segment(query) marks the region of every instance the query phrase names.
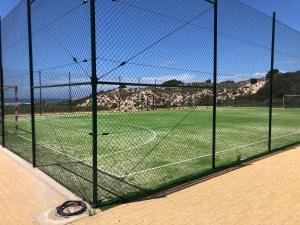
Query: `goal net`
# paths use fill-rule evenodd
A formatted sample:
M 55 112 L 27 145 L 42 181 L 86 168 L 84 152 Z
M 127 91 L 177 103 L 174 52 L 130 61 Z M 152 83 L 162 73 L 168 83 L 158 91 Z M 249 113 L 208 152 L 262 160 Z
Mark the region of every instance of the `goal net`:
M 283 98 L 283 108 L 300 108 L 300 95 L 285 95 Z
M 6 126 L 6 130 L 16 133 L 19 131 L 19 93 L 18 86 L 4 86 L 5 106 L 5 111 L 4 109 L 5 114 Z

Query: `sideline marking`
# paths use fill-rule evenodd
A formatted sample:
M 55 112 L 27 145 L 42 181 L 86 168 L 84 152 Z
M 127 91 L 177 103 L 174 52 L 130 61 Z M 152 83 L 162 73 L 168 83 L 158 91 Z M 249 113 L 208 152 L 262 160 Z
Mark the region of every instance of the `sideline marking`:
M 126 177 L 142 173 L 153 170 L 165 167 L 172 165 L 179 164 L 184 162 L 191 161 L 197 159 L 203 158 L 211 156 L 211 154 L 206 154 L 208 155 L 204 155 L 197 157 L 192 158 L 179 161 L 163 165 L 147 169 L 131 173 L 127 174 L 128 175 L 123 175 L 123 177 Z M 246 147 L 260 143 L 267 141 L 269 140 L 267 139 L 260 141 L 237 147 L 225 150 L 216 152 L 216 154 L 218 154 L 234 150 L 241 148 Z M 289 136 L 300 133 L 300 131 L 292 133 L 291 134 L 283 135 L 272 138 L 272 140 L 284 137 Z
M 50 150 L 66 156 L 72 159 L 82 163 L 87 166 L 90 167 L 92 167 L 92 165 L 88 164 L 86 160 L 81 160 L 75 157 L 69 155 L 65 153 L 58 150 L 52 148 L 43 144 L 39 144 L 38 142 L 38 145 L 42 146 Z M 103 169 L 98 167 L 98 170 L 104 174 L 110 175 L 110 176 L 119 178 L 120 179 L 124 178 L 116 174 L 114 174 L 108 171 L 103 170 Z M 16 135 L 26 140 L 31 141 L 32 141 L 32 140 L 28 138 L 21 135 L 17 135 L 19 134 Z M 12 133 L 14 132 L 8 131 L 6 131 Z

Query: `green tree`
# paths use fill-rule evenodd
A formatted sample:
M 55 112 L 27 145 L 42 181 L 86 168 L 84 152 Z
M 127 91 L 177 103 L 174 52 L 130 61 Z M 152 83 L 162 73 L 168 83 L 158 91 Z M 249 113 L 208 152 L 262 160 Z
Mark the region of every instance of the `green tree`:
M 251 78 L 250 81 L 251 85 L 253 85 L 257 83 L 258 81 L 259 80 L 255 78 Z
M 279 74 L 281 72 L 277 69 L 273 69 L 273 75 Z M 271 74 L 271 70 L 267 73 L 266 78 L 269 79 L 270 79 Z
M 182 81 L 174 79 L 170 80 L 169 80 L 163 83 L 163 86 L 171 87 L 175 87 L 182 86 L 184 83 Z

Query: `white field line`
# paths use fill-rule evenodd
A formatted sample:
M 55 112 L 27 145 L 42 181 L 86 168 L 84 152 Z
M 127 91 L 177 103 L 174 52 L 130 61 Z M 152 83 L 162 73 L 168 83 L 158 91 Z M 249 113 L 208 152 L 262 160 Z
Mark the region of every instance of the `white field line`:
M 135 127 L 141 128 L 148 131 L 152 133 L 153 135 L 149 140 L 141 144 L 131 147 L 118 151 L 106 154 L 100 155 L 99 158 L 100 158 L 113 155 L 116 154 L 127 151 L 138 148 L 139 147 L 141 147 L 151 142 L 155 139 L 156 139 L 157 135 L 157 133 L 153 130 L 149 128 L 142 126 L 137 125 L 121 124 L 122 125 L 130 126 Z M 118 123 L 116 122 L 108 122 L 111 123 Z
M 42 146 L 50 150 L 63 155 L 75 160 L 79 162 L 86 163 L 86 161 L 81 160 L 75 157 L 69 155 L 65 153 L 58 150 L 52 148 L 46 145 L 38 143 L 38 145 Z M 18 134 L 16 135 L 22 138 L 31 142 L 32 141 L 31 139 L 21 135 Z
M 269 140 L 269 139 L 264 139 L 266 140 L 257 141 L 259 142 L 254 142 L 249 144 L 238 146 L 237 147 L 222 151 L 217 152 L 217 153 L 221 153 L 229 151 L 234 150 L 241 148 L 247 147 L 257 144 L 262 143 Z M 272 139 L 272 140 L 277 139 L 284 137 L 293 135 L 298 134 L 300 133 L 300 131 L 299 131 L 285 135 L 278 136 L 270 139 Z
M 157 135 L 157 133 L 153 130 L 147 127 L 137 125 L 127 124 L 120 123 L 111 121 L 105 121 L 105 123 L 112 123 L 127 126 L 141 128 L 148 131 L 153 134 L 151 138 L 145 142 L 141 144 L 134 146 L 118 151 L 106 154 L 100 155 L 99 158 L 101 158 L 112 155 L 122 152 L 138 148 L 148 144 L 149 143 L 156 139 Z M 88 135 L 89 131 L 84 129 L 81 131 L 78 132 L 82 134 L 84 135 Z M 42 122 L 40 123 L 44 123 L 50 126 L 53 124 L 51 124 L 42 120 L 46 120 L 42 117 L 38 119 Z M 64 126 L 60 126 L 56 124 L 53 125 L 57 127 L 64 129 L 69 129 L 67 128 L 62 127 Z M 84 160 L 89 160 L 89 158 L 85 158 Z M 45 147 L 49 148 L 50 147 L 44 146 Z M 74 131 L 73 129 L 72 131 Z M 87 133 L 84 133 L 85 132 Z
M 92 167 L 92 165 L 89 165 L 87 162 L 87 160 L 81 160 L 75 157 L 69 155 L 65 153 L 60 151 L 47 146 L 43 144 L 37 144 L 44 147 L 52 151 L 56 152 L 72 159 L 82 163 L 87 166 Z M 98 170 L 103 172 L 105 175 L 105 173 L 113 177 L 116 177 L 120 179 L 124 177 L 121 177 L 108 171 L 103 170 L 103 169 L 98 167 Z M 32 140 L 28 138 L 21 135 L 16 135 L 26 140 L 31 141 L 32 141 Z
M 299 112 L 294 112 L 292 113 L 273 113 L 272 116 L 299 116 Z
M 153 170 L 159 169 L 165 167 L 182 163 L 190 161 L 211 156 L 211 154 L 206 154 L 208 155 L 204 155 L 196 157 L 178 161 L 172 163 L 166 164 L 159 166 L 143 170 L 127 174 L 128 175 L 118 175 L 104 170 L 100 168 L 97 168 L 101 171 L 110 175 L 118 178 L 122 178 L 146 172 Z M 237 146 L 237 147 L 221 151 L 216 152 L 216 154 L 222 154 L 222 153 L 242 148 L 251 146 L 257 144 L 267 141 L 269 140 L 267 139 L 259 141 L 248 144 L 239 146 Z M 83 160 L 80 160 L 67 154 L 49 147 L 45 145 L 41 144 L 38 144 L 45 147 L 51 150 L 64 155 L 78 161 L 90 166 L 92 166 L 86 163 L 87 159 Z M 277 139 L 284 137 L 293 135 L 298 134 L 300 133 L 300 131 L 298 131 L 293 133 L 279 136 L 272 138 L 272 140 Z M 18 135 L 18 136 L 27 140 L 31 141 L 32 140 L 21 135 Z M 108 154 L 109 155 L 111 155 L 115 153 L 119 153 L 120 151 Z M 124 150 L 121 150 L 123 151 L 127 151 L 128 149 Z M 145 129 L 147 128 L 145 127 L 141 127 Z M 135 127 L 139 127 L 141 126 L 137 126 Z M 152 131 L 152 130 L 148 128 L 148 129 Z M 145 145 L 145 144 L 146 143 L 142 144 Z
M 147 141 L 141 144 L 131 147 L 118 151 L 106 154 L 100 155 L 99 158 L 102 158 L 113 155 L 123 152 L 138 148 L 148 144 L 149 143 L 156 139 L 157 135 L 157 133 L 153 130 L 147 127 L 137 125 L 125 124 L 121 124 L 117 122 L 110 121 L 106 121 L 106 123 L 113 123 L 128 126 L 141 128 L 147 130 L 153 134 L 152 138 L 151 138 Z M 261 141 L 260 141 L 252 143 L 245 145 L 239 146 L 235 148 L 229 150 L 232 150 L 244 147 L 246 147 L 257 144 L 268 140 L 263 140 Z M 87 136 L 88 131 L 86 131 L 87 133 L 85 133 L 79 132 Z M 84 161 L 90 160 L 90 158 L 85 158 Z M 49 125 L 51 125 L 50 124 L 46 122 L 42 122 Z M 271 139 L 277 139 L 278 137 L 275 137 Z M 281 114 L 274 114 L 276 116 Z M 289 136 L 294 134 L 290 134 L 286 136 Z M 280 137 L 284 137 L 285 135 L 281 136 L 278 136 Z M 60 128 L 64 128 L 62 127 L 58 126 Z M 256 127 L 251 127 L 254 128 L 258 128 Z M 224 150 L 227 151 L 229 151 L 228 150 Z M 285 114 L 288 115 L 290 114 Z M 285 115 L 284 113 L 283 115 Z M 42 118 L 41 120 L 43 120 Z M 49 148 L 48 146 L 47 148 Z M 222 153 L 221 151 L 220 153 Z M 281 115 L 282 117 L 282 114 Z
M 123 177 L 133 176 L 134 175 L 150 171 L 169 166 L 186 162 L 194 160 L 211 156 L 211 154 L 206 154 L 208 155 L 204 155 L 196 157 L 183 160 L 167 164 L 151 168 L 135 172 L 127 174 L 128 175 L 123 175 Z M 233 148 L 221 151 L 216 152 L 216 154 L 218 154 L 234 150 L 241 148 L 247 147 L 250 146 L 267 141 L 268 141 L 268 139 L 264 139 L 266 140 L 263 140 L 245 145 L 240 146 Z M 289 136 L 300 133 L 300 131 L 289 134 L 280 136 L 279 136 L 272 138 L 272 140 L 284 137 Z
M 141 128 L 148 131 L 153 134 L 151 138 L 145 142 L 141 144 L 134 146 L 118 151 L 115 152 L 102 155 L 99 156 L 99 158 L 101 158 L 112 155 L 122 152 L 127 151 L 141 147 L 148 144 L 149 143 L 156 139 L 157 135 L 157 133 L 153 130 L 149 128 L 142 126 L 136 125 L 126 124 L 110 121 L 104 121 L 107 123 L 111 123 L 134 127 Z M 46 120 L 42 117 L 38 119 L 41 123 L 44 123 L 50 126 L 53 125 L 43 120 Z M 82 130 L 78 132 L 84 135 L 88 135 L 89 132 L 86 130 Z M 58 126 L 60 125 L 55 124 L 56 127 L 64 129 L 69 129 L 62 126 Z M 86 158 L 85 157 L 83 161 L 80 162 L 86 161 L 90 161 L 90 157 Z M 63 153 L 57 150 L 53 149 L 52 150 L 60 153 L 63 154 Z M 51 149 L 50 147 L 46 146 L 43 147 L 45 147 L 49 149 Z M 86 131 L 86 133 L 85 133 L 81 131 Z M 43 146 L 43 145 L 41 143 L 40 145 Z M 20 135 L 19 135 L 20 137 L 22 136 Z M 72 131 L 74 131 L 73 129 Z M 25 138 L 24 136 L 23 138 Z

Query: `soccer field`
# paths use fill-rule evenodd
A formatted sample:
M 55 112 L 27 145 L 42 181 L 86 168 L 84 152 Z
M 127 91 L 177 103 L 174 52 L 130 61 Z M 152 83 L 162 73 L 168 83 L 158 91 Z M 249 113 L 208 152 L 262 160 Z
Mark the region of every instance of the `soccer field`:
M 98 170 L 109 176 L 151 190 L 170 184 L 179 179 L 203 173 L 211 169 L 212 153 L 212 108 L 203 108 L 178 109 L 132 112 L 103 112 L 98 114 Z M 85 165 L 92 166 L 92 145 L 91 126 L 92 122 L 90 113 L 72 114 L 52 114 L 36 115 L 37 165 L 46 166 L 80 162 Z M 216 160 L 217 166 L 224 166 L 268 151 L 268 108 L 247 108 L 219 107 L 217 113 L 216 148 Z M 300 141 L 300 109 L 278 109 L 274 108 L 273 113 L 272 148 L 277 148 Z M 23 142 L 31 139 L 30 128 L 30 120 L 28 116 L 19 116 L 19 131 L 15 132 L 15 119 L 7 117 L 7 130 L 11 133 L 6 141 L 13 145 L 17 144 L 16 140 Z M 115 192 L 124 192 L 115 187 Z M 98 182 L 105 183 L 101 177 Z M 86 172 L 81 171 L 85 177 Z

